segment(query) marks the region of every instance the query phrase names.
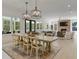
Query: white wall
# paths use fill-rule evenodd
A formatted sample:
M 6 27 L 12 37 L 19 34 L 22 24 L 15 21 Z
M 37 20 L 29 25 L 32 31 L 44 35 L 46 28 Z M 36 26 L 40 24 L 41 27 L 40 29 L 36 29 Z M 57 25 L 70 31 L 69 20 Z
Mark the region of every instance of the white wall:
M 72 23 L 73 19 L 77 19 L 77 16 L 73 16 L 71 17 L 67 17 L 55 18 L 50 18 L 50 22 L 49 19 L 45 21 L 49 23 L 50 26 L 52 24 L 53 25 L 58 23 L 59 19 L 62 20 L 60 19 L 65 20 L 70 19 L 71 21 L 70 25 L 71 23 L 71 32 L 72 30 Z
M 25 33 L 25 20 L 24 19 L 20 19 L 20 33 L 24 33 L 23 34 Z
M 51 25 L 57 24 L 59 19 L 70 19 L 71 21 L 71 32 L 72 30 L 72 21 L 73 19 L 77 19 L 77 17 L 75 16 L 71 17 L 66 17 L 56 18 L 58 17 L 54 18 L 46 18 L 34 19 L 35 21 L 41 23 L 46 24 L 46 22 L 49 26 L 49 29 L 42 29 L 36 30 L 40 32 L 41 31 L 50 31 L 50 25 L 53 24 Z M 20 29 L 21 33 L 25 33 L 25 23 L 24 18 L 23 20 L 21 16 L 20 20 L 21 26 L 20 24 L 21 28 Z M 12 26 L 11 26 L 10 30 L 11 29 L 10 31 L 12 31 Z

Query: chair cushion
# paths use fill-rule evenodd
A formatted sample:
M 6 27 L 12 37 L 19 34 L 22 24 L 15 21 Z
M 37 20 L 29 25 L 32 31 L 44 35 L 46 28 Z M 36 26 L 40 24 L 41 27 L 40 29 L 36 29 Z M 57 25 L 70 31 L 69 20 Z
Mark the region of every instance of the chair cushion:
M 39 46 L 43 46 L 41 44 L 37 44 Z M 36 47 L 36 44 L 34 44 L 32 45 Z
M 61 32 L 57 32 L 57 36 L 60 37 L 64 37 L 64 34 Z

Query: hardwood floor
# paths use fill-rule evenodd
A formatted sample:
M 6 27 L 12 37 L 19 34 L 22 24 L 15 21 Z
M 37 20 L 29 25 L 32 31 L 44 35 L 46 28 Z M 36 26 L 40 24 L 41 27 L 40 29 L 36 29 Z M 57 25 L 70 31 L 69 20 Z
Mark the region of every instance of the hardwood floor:
M 76 57 L 77 55 L 76 54 L 78 54 L 76 52 L 77 47 L 76 47 L 77 45 L 76 45 L 76 35 L 74 36 L 74 39 L 71 40 L 58 40 L 53 43 L 52 46 L 60 47 L 61 48 L 60 51 L 54 56 L 54 59 L 76 59 L 77 57 Z M 8 42 L 9 39 L 8 39 L 8 37 L 10 38 L 10 36 L 7 36 L 7 38 L 5 39 L 5 41 L 7 41 Z M 6 57 L 6 55 L 3 53 L 3 56 L 2 57 Z M 3 59 L 6 59 L 6 58 L 3 58 Z M 5 45 L 5 43 L 3 45 Z M 4 37 L 3 40 L 4 40 Z M 50 59 L 50 56 L 49 59 Z M 7 39 L 8 39 L 8 40 Z
M 2 59 L 13 59 L 11 57 L 7 55 L 3 50 L 2 52 Z

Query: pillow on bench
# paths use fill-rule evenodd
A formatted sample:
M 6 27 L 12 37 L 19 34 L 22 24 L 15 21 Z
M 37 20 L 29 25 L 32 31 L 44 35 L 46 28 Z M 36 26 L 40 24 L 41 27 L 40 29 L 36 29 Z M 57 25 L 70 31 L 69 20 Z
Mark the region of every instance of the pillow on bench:
M 64 34 L 63 33 L 58 31 L 57 33 L 57 37 L 64 37 Z

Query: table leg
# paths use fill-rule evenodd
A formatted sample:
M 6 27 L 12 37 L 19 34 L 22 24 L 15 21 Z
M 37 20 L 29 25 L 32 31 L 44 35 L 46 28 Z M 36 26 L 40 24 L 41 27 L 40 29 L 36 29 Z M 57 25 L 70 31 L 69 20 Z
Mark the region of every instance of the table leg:
M 51 44 L 52 43 L 48 42 L 48 51 L 51 52 Z
M 46 48 L 48 52 L 51 52 L 51 42 L 46 42 L 47 47 Z

